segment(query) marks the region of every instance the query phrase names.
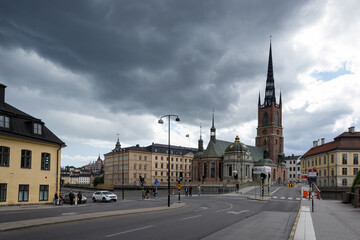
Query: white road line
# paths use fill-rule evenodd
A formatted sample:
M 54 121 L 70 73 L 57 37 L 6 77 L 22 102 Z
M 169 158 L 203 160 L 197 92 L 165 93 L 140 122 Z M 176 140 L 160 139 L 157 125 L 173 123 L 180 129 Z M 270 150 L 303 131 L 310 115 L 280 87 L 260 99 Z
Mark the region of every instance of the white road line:
M 273 196 L 274 200 L 275 199 L 279 198 L 277 196 Z
M 240 214 L 245 212 L 249 212 L 249 210 L 242 210 L 244 211 L 236 212 L 232 211 L 228 211 L 228 213 L 233 214 Z
M 201 216 L 203 215 L 196 215 L 194 216 L 188 217 L 181 219 L 182 221 L 185 220 L 196 218 Z
M 272 195 L 282 187 L 280 187 L 278 188 L 272 192 L 271 191 L 271 195 Z
M 74 215 L 78 213 L 75 212 L 71 212 L 67 213 L 63 213 L 61 214 L 65 216 L 68 215 Z
M 292 197 L 288 197 L 289 201 L 290 200 L 294 199 Z
M 109 235 L 105 236 L 108 237 L 106 238 L 111 237 L 123 234 L 132 232 L 141 230 L 149 228 L 154 227 L 154 225 L 151 225 L 147 226 L 140 228 L 130 230 L 122 232 Z
M 216 213 L 229 210 L 233 208 L 233 205 L 230 203 L 225 203 L 230 205 L 230 207 L 226 209 L 223 209 L 215 211 L 215 213 Z
M 285 199 L 285 197 L 281 197 L 281 199 Z
M 300 198 L 296 198 L 296 200 L 302 200 Z

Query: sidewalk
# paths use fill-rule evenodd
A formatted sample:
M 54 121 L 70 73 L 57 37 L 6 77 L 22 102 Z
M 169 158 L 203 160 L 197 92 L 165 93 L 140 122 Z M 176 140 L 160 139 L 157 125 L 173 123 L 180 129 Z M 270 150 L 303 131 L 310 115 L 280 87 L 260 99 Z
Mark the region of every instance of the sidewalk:
M 295 234 L 293 239 L 298 240 L 307 240 L 311 239 L 326 240 L 347 240 L 360 239 L 360 208 L 355 208 L 349 204 L 344 204 L 336 200 L 324 200 L 314 199 L 314 210 L 312 213 L 312 200 L 302 198 L 301 207 L 299 211 L 301 213 L 297 223 Z

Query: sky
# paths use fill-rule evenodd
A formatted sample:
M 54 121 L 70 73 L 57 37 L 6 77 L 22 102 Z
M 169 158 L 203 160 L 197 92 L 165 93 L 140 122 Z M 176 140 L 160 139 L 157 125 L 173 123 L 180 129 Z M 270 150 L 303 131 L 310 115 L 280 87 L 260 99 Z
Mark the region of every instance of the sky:
M 241 1 L 237 0 L 218 1 L 210 0 L 157 0 L 119 1 L 103 0 L 74 1 L 0 0 L 0 83 L 7 85 L 5 102 L 43 121 L 47 127 L 66 143 L 67 147 L 62 150 L 62 166 L 71 165 L 78 167 L 88 164 L 112 150 L 119 136 L 122 148 L 135 145 L 146 146 L 156 143 L 168 144 L 167 118 L 162 126 L 157 122 L 161 116 L 169 114 L 179 115 L 180 122 L 175 122 L 175 118 L 171 118 L 171 144 L 188 147 L 197 147 L 201 124 L 204 146 L 208 144 L 213 108 L 215 113 L 215 124 L 218 139 L 233 142 L 237 134 L 244 144 L 255 145 L 257 121 L 257 107 L 259 93 L 263 102 L 264 97 L 270 41 L 271 35 L 271 41 L 277 102 L 281 90 L 283 107 L 284 149 L 286 155 L 302 155 L 312 146 L 312 141 L 324 138 L 327 143 L 353 125 L 358 132 L 360 128 L 360 14 L 360 0 L 320 0 L 298 1 L 264 0 Z

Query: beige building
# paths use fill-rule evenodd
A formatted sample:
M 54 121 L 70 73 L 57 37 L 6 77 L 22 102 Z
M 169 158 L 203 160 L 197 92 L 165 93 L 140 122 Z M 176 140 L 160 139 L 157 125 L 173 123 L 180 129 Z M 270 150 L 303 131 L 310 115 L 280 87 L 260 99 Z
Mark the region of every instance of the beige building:
M 0 205 L 47 203 L 52 202 L 55 193 L 59 194 L 60 180 L 61 149 L 66 146 L 62 141 L 49 130 L 41 120 L 33 117 L 19 110 L 5 102 L 5 85 L 0 84 Z
M 334 138 L 334 141 L 326 143 L 323 137 L 320 144 L 316 141 L 313 142 L 313 147 L 306 152 L 301 158 L 301 168 L 302 174 L 308 174 L 308 169 L 316 169 L 318 173 L 317 182 L 318 186 L 345 186 L 349 187 L 352 185 L 353 181 L 359 170 L 360 138 L 360 132 L 355 132 L 355 127 L 350 127 L 348 132 L 345 132 Z
M 131 185 L 136 186 L 140 185 L 140 176 L 144 178 L 146 186 L 154 185 L 155 180 L 158 180 L 159 184 L 163 185 L 167 184 L 167 173 L 168 145 L 155 144 L 145 147 L 141 147 L 138 145 L 126 148 L 122 148 L 118 139 L 115 149 L 111 152 L 105 154 L 104 165 L 104 183 L 116 186 L 123 185 Z M 191 162 L 197 149 L 175 146 L 171 146 L 170 153 L 170 179 L 171 183 L 175 183 L 182 174 L 184 184 L 191 182 Z

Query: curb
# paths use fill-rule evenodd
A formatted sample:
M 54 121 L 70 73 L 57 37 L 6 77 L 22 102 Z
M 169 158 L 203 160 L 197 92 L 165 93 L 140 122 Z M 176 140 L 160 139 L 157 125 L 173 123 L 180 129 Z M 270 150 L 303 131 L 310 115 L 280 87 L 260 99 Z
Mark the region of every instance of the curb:
M 300 204 L 297 216 L 294 222 L 294 225 L 293 226 L 290 234 L 288 240 L 293 240 L 295 235 L 298 223 L 302 209 L 302 201 L 301 199 L 301 204 Z
M 79 221 L 99 218 L 126 215 L 142 213 L 147 213 L 151 212 L 171 210 L 184 207 L 187 205 L 184 203 L 175 203 L 168 207 L 158 207 L 137 209 L 123 210 L 100 212 L 88 213 L 76 215 L 51 217 L 35 219 L 3 223 L 0 224 L 0 232 L 24 228 L 28 228 L 36 226 L 40 226 L 66 222 L 73 221 Z

